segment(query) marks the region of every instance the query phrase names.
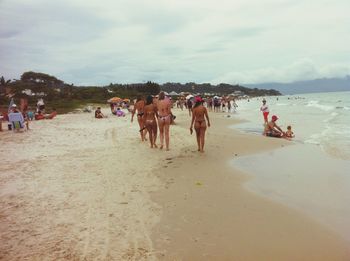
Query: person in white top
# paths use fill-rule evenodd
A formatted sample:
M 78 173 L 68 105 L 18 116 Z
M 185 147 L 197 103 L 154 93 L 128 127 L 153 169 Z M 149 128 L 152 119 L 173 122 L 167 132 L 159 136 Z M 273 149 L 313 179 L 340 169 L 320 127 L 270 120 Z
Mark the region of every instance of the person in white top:
M 268 119 L 269 109 L 267 105 L 266 106 L 266 101 L 267 100 L 263 99 L 263 104 L 260 109 L 261 112 L 262 110 L 265 124 L 269 123 L 268 122 Z

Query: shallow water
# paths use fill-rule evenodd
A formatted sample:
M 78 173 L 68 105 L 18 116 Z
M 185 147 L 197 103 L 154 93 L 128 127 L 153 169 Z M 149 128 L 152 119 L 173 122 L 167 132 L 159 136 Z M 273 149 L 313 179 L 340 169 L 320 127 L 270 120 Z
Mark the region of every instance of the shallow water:
M 291 142 L 293 146 L 287 146 L 276 150 L 254 155 L 236 158 L 232 163 L 238 169 L 250 174 L 252 178 L 244 185 L 247 189 L 260 195 L 287 205 L 301 211 L 336 232 L 350 242 L 350 226 L 348 222 L 350 218 L 350 123 L 350 91 L 340 93 L 329 93 L 309 94 L 301 96 L 287 96 L 266 98 L 270 109 L 270 117 L 275 114 L 279 117 L 278 124 L 285 130 L 287 125 L 292 125 L 296 138 Z M 239 109 L 236 114 L 247 122 L 232 127 L 244 132 L 261 135 L 263 128 L 263 119 L 259 110 L 261 100 L 239 101 Z

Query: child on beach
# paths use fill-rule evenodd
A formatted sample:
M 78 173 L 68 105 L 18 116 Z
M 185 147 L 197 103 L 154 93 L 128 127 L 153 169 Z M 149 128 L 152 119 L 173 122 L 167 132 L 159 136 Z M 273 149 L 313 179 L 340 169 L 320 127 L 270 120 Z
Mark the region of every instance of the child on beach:
M 292 130 L 290 125 L 288 126 L 287 127 L 287 131 L 285 133 L 285 137 L 288 138 L 294 138 L 295 136 Z

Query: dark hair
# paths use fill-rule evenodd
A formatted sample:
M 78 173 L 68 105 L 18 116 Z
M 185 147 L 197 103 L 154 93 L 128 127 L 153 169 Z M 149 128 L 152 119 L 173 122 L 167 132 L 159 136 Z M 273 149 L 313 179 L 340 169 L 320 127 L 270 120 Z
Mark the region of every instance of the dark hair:
M 159 95 L 158 99 L 160 100 L 164 100 L 165 98 L 165 93 L 163 91 L 159 93 Z
M 290 125 L 288 126 L 287 127 L 288 130 L 292 128 L 291 127 Z
M 149 105 L 153 103 L 153 97 L 150 95 L 149 95 L 146 100 L 146 105 Z
M 142 100 L 142 96 L 137 96 L 137 98 L 136 102 L 137 102 L 141 100 Z
M 203 101 L 197 101 L 194 106 L 194 108 L 195 108 L 203 104 Z

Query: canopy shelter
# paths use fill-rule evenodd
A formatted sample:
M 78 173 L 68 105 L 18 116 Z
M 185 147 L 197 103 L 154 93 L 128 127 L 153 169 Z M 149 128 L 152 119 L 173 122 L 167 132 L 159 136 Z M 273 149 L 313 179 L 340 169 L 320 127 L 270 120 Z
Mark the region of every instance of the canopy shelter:
M 179 96 L 179 94 L 174 91 L 173 91 L 168 94 L 171 96 Z
M 194 96 L 190 94 L 186 96 L 186 98 L 187 100 L 193 98 Z
M 108 100 L 106 101 L 109 103 L 117 103 L 123 101 L 120 97 L 114 97 Z

